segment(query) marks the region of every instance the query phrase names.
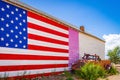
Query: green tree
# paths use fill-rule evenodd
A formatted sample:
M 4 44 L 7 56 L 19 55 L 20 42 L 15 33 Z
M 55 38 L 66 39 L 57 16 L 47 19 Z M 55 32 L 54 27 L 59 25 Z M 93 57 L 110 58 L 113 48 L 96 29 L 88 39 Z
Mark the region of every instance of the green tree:
M 118 46 L 116 47 L 112 50 L 109 50 L 108 52 L 109 60 L 111 60 L 111 62 L 116 63 L 114 64 L 120 63 L 120 47 Z

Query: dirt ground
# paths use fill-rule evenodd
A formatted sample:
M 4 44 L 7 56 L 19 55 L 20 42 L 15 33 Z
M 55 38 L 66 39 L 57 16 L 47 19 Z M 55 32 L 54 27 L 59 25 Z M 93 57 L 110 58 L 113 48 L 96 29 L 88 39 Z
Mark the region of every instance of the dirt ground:
M 120 74 L 117 75 L 113 75 L 108 77 L 107 79 L 110 80 L 120 80 Z M 119 65 L 115 65 L 115 66 L 119 72 L 120 73 L 120 63 Z
M 111 76 L 108 77 L 108 80 L 120 80 L 120 73 L 119 75 L 115 75 Z

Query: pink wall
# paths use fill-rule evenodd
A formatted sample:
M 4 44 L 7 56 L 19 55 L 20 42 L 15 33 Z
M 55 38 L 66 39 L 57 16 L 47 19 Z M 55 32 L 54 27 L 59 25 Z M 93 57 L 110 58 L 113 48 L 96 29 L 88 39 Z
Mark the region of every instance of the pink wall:
M 77 60 L 79 59 L 79 36 L 77 31 L 73 29 L 69 28 L 69 67 L 71 67 L 72 63 L 73 63 Z

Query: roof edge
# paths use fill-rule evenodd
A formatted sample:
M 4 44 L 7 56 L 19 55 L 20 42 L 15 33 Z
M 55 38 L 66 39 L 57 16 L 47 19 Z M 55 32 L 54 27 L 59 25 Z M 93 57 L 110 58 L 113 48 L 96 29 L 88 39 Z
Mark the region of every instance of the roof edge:
M 17 6 L 18 7 L 23 8 L 23 9 L 31 11 L 39 15 L 43 15 L 42 16 L 54 21 L 61 24 L 69 27 L 75 30 L 77 30 L 77 31 L 85 34 L 95 38 L 103 42 L 105 42 L 105 41 L 89 33 L 81 31 L 79 28 L 76 28 L 78 27 L 67 22 L 57 18 L 42 11 L 32 7 L 33 6 L 30 6 L 24 3 L 19 1 L 20 0 L 1 0 L 3 1 Z
M 91 34 L 86 32 L 80 31 L 82 33 L 92 37 L 101 41 L 105 43 L 105 41 Z
M 72 28 L 78 31 L 80 30 L 77 28 L 78 27 L 67 22 L 57 18 L 51 15 L 47 14 L 47 13 L 32 7 L 32 6 L 29 5 L 19 1 L 20 0 L 1 0 L 8 3 L 10 3 L 26 10 L 27 10 L 31 11 L 35 13 L 35 12 L 39 15 L 41 15 L 56 22 L 61 24 Z

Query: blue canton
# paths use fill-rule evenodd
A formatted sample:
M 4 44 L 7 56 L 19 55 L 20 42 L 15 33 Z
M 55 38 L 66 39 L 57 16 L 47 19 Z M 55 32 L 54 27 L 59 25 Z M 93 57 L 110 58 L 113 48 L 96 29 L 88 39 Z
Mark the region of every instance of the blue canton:
M 19 48 L 26 49 L 27 47 L 27 42 L 28 40 L 27 37 L 28 39 L 27 34 L 27 11 L 24 10 L 20 8 L 14 6 L 5 2 L 1 1 L 0 2 L 0 47 L 6 47 L 15 48 Z

